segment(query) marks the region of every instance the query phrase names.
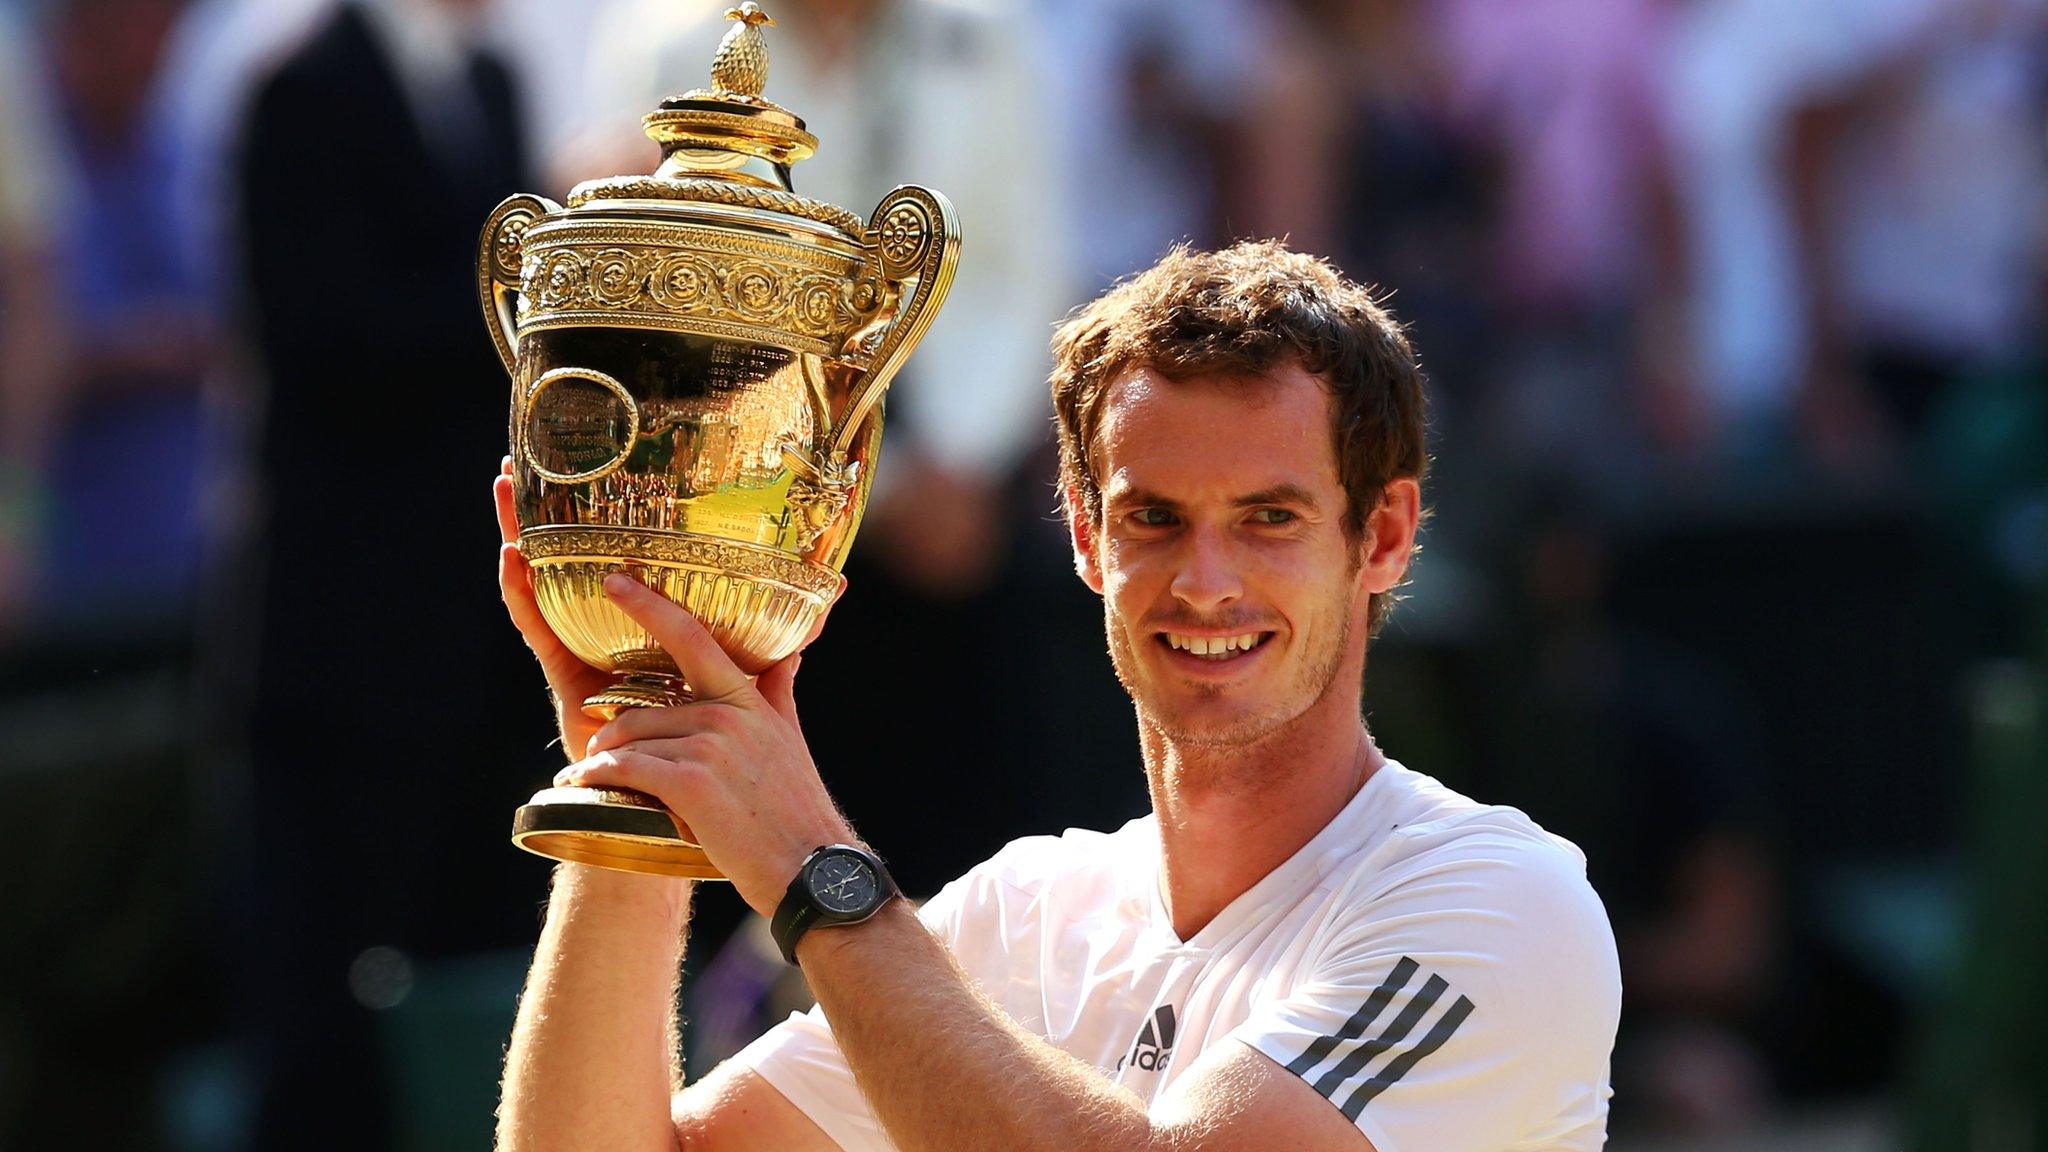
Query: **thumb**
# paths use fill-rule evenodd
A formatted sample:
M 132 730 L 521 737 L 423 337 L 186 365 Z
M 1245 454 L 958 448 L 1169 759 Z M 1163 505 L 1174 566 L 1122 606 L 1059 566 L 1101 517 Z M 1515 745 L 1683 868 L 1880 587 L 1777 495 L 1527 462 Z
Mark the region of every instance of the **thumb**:
M 756 680 L 756 688 L 772 709 L 792 725 L 800 728 L 793 695 L 793 685 L 802 660 L 801 653 L 796 653 L 777 662 L 759 674 Z

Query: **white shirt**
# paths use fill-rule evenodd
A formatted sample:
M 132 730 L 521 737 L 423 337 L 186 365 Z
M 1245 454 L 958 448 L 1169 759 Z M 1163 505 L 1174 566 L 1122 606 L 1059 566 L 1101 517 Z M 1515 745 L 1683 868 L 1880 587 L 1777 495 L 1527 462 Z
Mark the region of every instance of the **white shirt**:
M 1584 855 L 1515 809 L 1479 804 L 1389 761 L 1321 832 L 1185 942 L 1176 937 L 1159 895 L 1157 827 L 1149 815 L 1108 834 L 1084 831 L 1018 840 L 943 890 L 921 912 L 987 994 L 1022 1026 L 1078 1057 L 1154 1105 L 1199 1054 L 1220 1044 L 1244 1043 L 1296 1074 L 1352 1119 L 1380 1152 L 1599 1148 L 1605 1139 L 1609 1058 L 1619 1014 L 1620 986 L 1615 947 L 1604 909 L 1586 880 Z M 793 1016 L 737 1055 L 849 1152 L 887 1152 L 895 1147 L 862 1098 L 821 1010 Z

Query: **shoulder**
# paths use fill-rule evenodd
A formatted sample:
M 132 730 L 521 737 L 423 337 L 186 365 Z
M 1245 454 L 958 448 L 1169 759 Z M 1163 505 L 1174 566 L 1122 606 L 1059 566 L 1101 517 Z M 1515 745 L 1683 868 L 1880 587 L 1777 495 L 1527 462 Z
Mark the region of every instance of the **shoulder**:
M 320 107 L 339 91 L 348 91 L 361 82 L 366 66 L 377 64 L 379 51 L 361 13 L 345 3 L 309 31 L 297 47 L 279 56 L 263 74 L 254 94 L 254 104 L 259 111 L 277 106 L 297 112 L 300 106 Z
M 1069 900 L 1095 893 L 1107 898 L 1128 880 L 1130 862 L 1149 862 L 1156 843 L 1149 817 L 1135 820 L 1114 831 L 1070 829 L 1058 835 L 1037 835 L 1015 839 L 954 882 L 983 892 L 998 890 L 1039 899 L 1056 893 Z
M 1604 906 L 1587 877 L 1585 856 L 1573 843 L 1548 832 L 1521 810 L 1471 801 L 1426 777 L 1418 777 L 1401 807 L 1406 816 L 1331 875 L 1331 951 L 1367 946 L 1374 954 L 1460 955 L 1471 973 L 1532 1021 L 1558 1011 L 1606 1017 L 1619 1014 L 1620 978 L 1615 942 Z
M 952 943 L 958 955 L 1018 937 L 1037 924 L 1136 914 L 1137 905 L 1125 907 L 1143 895 L 1145 880 L 1152 872 L 1156 839 L 1149 817 L 1136 820 L 1113 832 L 1071 829 L 1062 834 L 1025 837 L 1012 842 L 946 886 L 923 906 L 923 920 Z
M 1391 772 L 1379 826 L 1368 828 L 1339 875 L 1361 893 L 1397 888 L 1406 882 L 1449 869 L 1465 869 L 1494 879 L 1499 898 L 1591 898 L 1584 853 L 1568 840 L 1551 833 L 1520 809 L 1480 802 L 1451 789 L 1432 778 L 1391 763 L 1383 771 Z
M 1319 919 L 1302 964 L 1240 1030 L 1239 1037 L 1334 1103 L 1381 1148 L 1597 1147 L 1605 1118 L 1609 1057 L 1619 1017 L 1620 979 L 1612 932 L 1578 850 L 1514 809 L 1479 804 L 1403 769 L 1365 810 L 1359 834 L 1324 878 Z

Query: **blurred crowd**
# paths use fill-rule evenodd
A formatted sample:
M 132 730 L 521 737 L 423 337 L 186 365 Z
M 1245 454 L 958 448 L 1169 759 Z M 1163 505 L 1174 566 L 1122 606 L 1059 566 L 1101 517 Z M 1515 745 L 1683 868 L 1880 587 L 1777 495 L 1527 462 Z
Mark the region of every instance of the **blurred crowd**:
M 2048 575 L 2048 401 L 2042 344 L 2048 207 L 2048 0 L 779 0 L 768 89 L 823 141 L 795 188 L 862 212 L 904 180 L 946 191 L 967 232 L 959 282 L 891 398 L 889 449 L 839 608 L 807 662 L 801 701 L 826 780 L 908 889 L 927 893 L 1016 834 L 1119 823 L 1145 807 L 1131 720 L 1055 512 L 1045 344 L 1063 311 L 1179 242 L 1279 235 L 1379 287 L 1420 348 L 1433 387 L 1435 511 L 1407 599 L 1375 646 L 1367 702 L 1388 753 L 1483 799 L 1516 804 L 1586 849 L 1621 942 L 1628 1003 L 1615 1068 L 1615 1143 L 1727 1132 L 1869 1101 L 1899 1131 L 1931 1074 L 1917 1054 L 1955 1004 L 2042 1005 L 1976 952 L 1998 792 L 2000 732 L 2036 748 Z M 496 604 L 487 485 L 503 452 L 507 387 L 476 309 L 474 232 L 500 197 L 654 166 L 639 114 L 705 80 L 726 4 L 709 0 L 0 0 L 0 786 L 19 869 L 0 906 L 0 1148 L 486 1148 L 499 1054 L 547 874 L 504 842 L 511 811 L 559 765 L 541 684 Z M 701 892 L 686 1011 L 692 1062 L 706 1067 L 800 996 L 730 891 Z M 2007 910 L 2048 890 L 2024 851 L 1998 873 Z M 1996 1063 L 1999 1039 L 1941 1049 Z

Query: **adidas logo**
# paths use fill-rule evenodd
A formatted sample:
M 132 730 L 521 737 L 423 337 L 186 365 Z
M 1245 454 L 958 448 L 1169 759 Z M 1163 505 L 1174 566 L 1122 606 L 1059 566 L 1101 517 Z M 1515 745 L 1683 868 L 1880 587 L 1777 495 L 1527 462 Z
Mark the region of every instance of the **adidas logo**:
M 1170 1003 L 1159 1007 L 1145 1023 L 1130 1053 L 1119 1061 L 1117 1070 L 1121 1071 L 1126 1063 L 1148 1072 L 1164 1069 L 1172 1055 L 1176 1026 L 1175 1010 Z

